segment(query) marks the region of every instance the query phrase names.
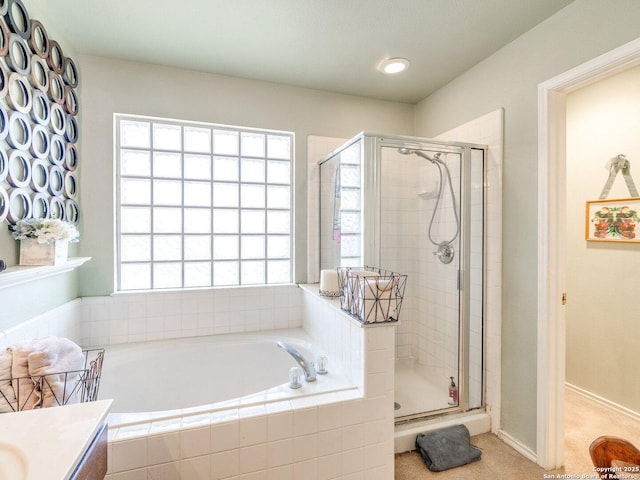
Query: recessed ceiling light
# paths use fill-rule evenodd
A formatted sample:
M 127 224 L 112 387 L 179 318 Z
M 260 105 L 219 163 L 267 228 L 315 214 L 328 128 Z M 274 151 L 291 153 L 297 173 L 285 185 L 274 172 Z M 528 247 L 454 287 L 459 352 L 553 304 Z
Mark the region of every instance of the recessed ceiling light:
M 386 74 L 394 74 L 399 73 L 407 69 L 410 65 L 409 60 L 399 57 L 394 58 L 388 58 L 384 60 L 378 65 L 378 69 L 382 72 Z

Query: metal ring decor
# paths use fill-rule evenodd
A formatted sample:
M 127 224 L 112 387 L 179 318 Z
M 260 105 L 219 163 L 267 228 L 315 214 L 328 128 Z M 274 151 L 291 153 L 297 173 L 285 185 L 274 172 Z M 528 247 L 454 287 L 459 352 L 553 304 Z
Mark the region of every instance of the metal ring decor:
M 5 22 L 1 17 L 3 15 L 0 11 L 0 33 L 1 39 L 0 52 L 0 56 L 6 56 L 9 50 L 9 44 L 10 32 Z M 5 1 L 5 6 L 7 3 Z
M 29 75 L 30 81 L 33 87 L 47 94 L 50 85 L 49 74 L 49 68 L 45 60 L 33 54 L 31 61 L 31 69 Z
M 51 136 L 50 141 L 49 157 L 50 161 L 53 165 L 60 166 L 64 165 L 66 151 L 65 150 L 65 142 L 62 136 L 55 134 Z
M 42 193 L 31 193 L 32 215 L 33 218 L 49 218 L 50 214 L 50 206 L 49 202 L 48 197 Z
M 49 98 L 56 103 L 62 105 L 64 104 L 65 96 L 64 82 L 61 75 L 53 72 L 49 72 Z
M 32 132 L 32 139 L 30 149 L 29 151 L 37 158 L 42 159 L 46 159 L 49 155 L 50 145 L 49 134 L 47 130 L 41 125 L 34 125 Z
M 25 151 L 17 150 L 13 150 L 9 153 L 8 160 L 8 173 L 7 180 L 10 185 L 17 188 L 23 188 L 29 185 L 31 178 L 31 165 L 30 160 Z
M 7 155 L 4 149 L 0 148 L 0 183 L 1 183 L 8 177 L 9 161 Z
M 50 48 L 50 44 L 47 32 L 42 23 L 39 20 L 31 19 L 31 32 L 28 43 L 33 53 L 39 57 L 47 60 Z
M 65 137 L 68 142 L 73 143 L 77 143 L 79 133 L 77 119 L 73 116 L 68 114 L 67 118 L 66 123 Z
M 66 116 L 61 105 L 55 103 L 50 105 L 50 126 L 53 132 L 58 135 L 64 135 L 66 128 Z
M 64 196 L 71 199 L 75 199 L 77 195 L 77 182 L 75 173 L 69 172 L 65 172 Z
M 65 86 L 64 107 L 65 111 L 70 115 L 75 116 L 78 114 L 79 108 L 78 96 L 73 88 L 67 85 Z
M 9 87 L 9 76 L 7 72 L 2 64 L 0 64 L 0 98 L 4 98 L 7 95 Z
M 48 100 L 42 91 L 38 90 L 32 90 L 32 105 L 31 109 L 30 114 L 31 119 L 37 124 L 43 126 L 47 126 L 49 123 L 51 115 L 51 112 Z
M 31 21 L 27 11 L 21 0 L 10 0 L 6 17 L 8 20 L 8 25 L 12 31 L 19 35 L 19 36 L 25 40 L 29 38 L 31 34 Z
M 0 103 L 0 141 L 6 138 L 8 134 L 9 128 L 9 117 L 6 108 Z
M 64 165 L 67 170 L 72 172 L 76 170 L 78 166 L 78 153 L 76 145 L 72 143 L 67 143 L 65 151 L 65 160 Z
M 21 188 L 14 188 L 9 190 L 9 196 L 7 218 L 10 223 L 15 224 L 19 221 L 25 219 L 30 218 L 32 213 L 32 208 L 31 199 L 27 191 Z
M 9 117 L 9 121 L 7 141 L 11 147 L 20 150 L 28 150 L 31 143 L 31 130 L 29 120 L 25 114 L 18 112 L 12 112 Z
M 79 221 L 80 214 L 79 207 L 77 203 L 74 199 L 67 199 L 65 202 L 65 220 L 70 223 L 74 225 L 78 225 Z
M 4 188 L 0 187 L 0 222 L 3 222 L 7 217 L 9 210 L 9 196 Z
M 65 206 L 64 199 L 58 196 L 54 196 L 49 199 L 49 213 L 51 218 L 65 219 Z
M 0 16 L 4 16 L 7 14 L 10 2 L 9 0 L 0 0 Z
M 64 178 L 64 172 L 61 167 L 55 165 L 49 166 L 49 184 L 48 189 L 49 193 L 53 196 L 59 196 L 63 194 L 65 181 Z
M 24 40 L 15 34 L 11 34 L 9 40 L 9 49 L 8 54 L 4 57 L 7 67 L 12 71 L 24 76 L 28 75 L 30 70 L 31 57 L 29 49 Z
M 38 193 L 44 193 L 48 191 L 49 183 L 49 169 L 47 163 L 40 159 L 34 159 L 31 163 L 31 175 L 30 186 L 32 190 Z
M 9 76 L 7 101 L 10 107 L 19 112 L 24 113 L 29 113 L 32 105 L 32 98 L 31 89 L 25 77 L 22 76 L 14 72 Z
M 65 65 L 65 59 L 61 47 L 58 42 L 54 40 L 49 41 L 50 46 L 49 53 L 47 57 L 47 62 L 50 68 L 57 74 L 62 75 Z
M 63 78 L 66 84 L 75 89 L 78 85 L 78 72 L 75 63 L 70 57 L 65 58 L 64 67 Z

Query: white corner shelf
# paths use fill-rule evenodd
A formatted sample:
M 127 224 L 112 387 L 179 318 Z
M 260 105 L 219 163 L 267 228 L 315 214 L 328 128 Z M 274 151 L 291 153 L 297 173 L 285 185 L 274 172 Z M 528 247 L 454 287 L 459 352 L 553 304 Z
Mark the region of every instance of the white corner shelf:
M 0 273 L 0 289 L 10 287 L 31 281 L 37 280 L 71 271 L 79 267 L 91 259 L 91 257 L 72 257 L 62 264 L 51 266 L 24 266 L 18 265 L 10 267 Z

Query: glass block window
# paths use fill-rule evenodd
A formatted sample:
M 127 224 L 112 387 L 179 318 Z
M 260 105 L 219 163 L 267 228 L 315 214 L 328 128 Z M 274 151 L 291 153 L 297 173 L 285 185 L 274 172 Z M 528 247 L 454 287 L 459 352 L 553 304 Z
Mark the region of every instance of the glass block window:
M 292 283 L 292 187 L 293 133 L 270 131 L 124 115 L 115 115 L 116 165 L 117 291 L 191 288 L 225 286 Z

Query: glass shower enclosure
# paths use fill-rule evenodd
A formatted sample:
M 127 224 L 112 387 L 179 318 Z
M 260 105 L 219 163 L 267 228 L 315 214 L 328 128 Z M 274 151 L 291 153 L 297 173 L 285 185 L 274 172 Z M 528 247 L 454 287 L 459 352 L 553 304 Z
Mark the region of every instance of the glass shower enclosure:
M 328 155 L 320 163 L 320 269 L 371 266 L 409 275 L 396 331 L 395 414 L 397 423 L 437 414 L 472 410 L 483 406 L 484 378 L 484 247 L 485 211 L 484 189 L 486 146 L 362 132 Z

